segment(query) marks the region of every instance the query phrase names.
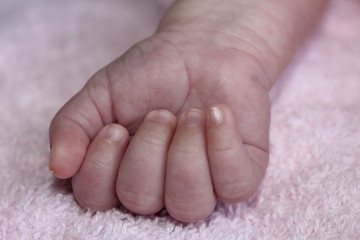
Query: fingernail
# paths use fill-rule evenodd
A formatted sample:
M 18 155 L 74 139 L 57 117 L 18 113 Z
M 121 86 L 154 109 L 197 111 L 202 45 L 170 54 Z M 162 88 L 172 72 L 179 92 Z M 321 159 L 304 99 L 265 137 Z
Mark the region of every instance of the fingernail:
M 208 117 L 209 115 L 209 120 L 210 120 L 212 124 L 218 125 L 222 123 L 224 120 L 223 114 L 222 110 L 218 107 L 211 107 L 209 110 L 208 115 L 209 113 Z
M 164 123 L 169 123 L 172 119 L 172 114 L 166 111 L 159 110 L 157 111 L 153 111 L 148 114 L 146 118 L 148 120 L 152 120 Z
M 104 139 L 105 141 L 110 143 L 116 141 L 120 141 L 123 135 L 123 131 L 117 127 L 113 126 L 109 126 L 105 133 Z
M 56 172 L 54 170 L 50 169 L 49 168 L 49 173 L 54 174 Z
M 187 126 L 198 126 L 202 123 L 203 119 L 203 115 L 202 111 L 195 109 L 190 109 L 185 115 L 185 119 L 183 120 L 183 124 Z

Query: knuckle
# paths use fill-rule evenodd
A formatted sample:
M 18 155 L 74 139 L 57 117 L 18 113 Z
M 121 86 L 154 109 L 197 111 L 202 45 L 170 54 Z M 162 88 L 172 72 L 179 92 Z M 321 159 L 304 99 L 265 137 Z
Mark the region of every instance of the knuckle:
M 108 66 L 107 66 L 95 73 L 85 85 L 84 88 L 89 90 L 90 92 L 88 93 L 92 96 L 95 96 L 92 94 L 96 94 L 97 91 L 104 91 L 102 90 L 108 91 L 109 89 L 109 81 L 111 80 L 110 77 Z
M 154 131 L 145 131 L 138 137 L 140 137 L 140 141 L 141 141 L 146 144 L 153 146 L 163 147 L 167 141 L 166 136 L 161 135 L 161 134 Z
M 214 204 L 201 202 L 199 200 L 198 202 L 184 199 L 181 200 L 169 194 L 166 194 L 166 208 L 170 215 L 176 219 L 185 222 L 195 222 L 203 219 L 210 215 L 213 210 L 215 206 Z
M 219 199 L 227 203 L 236 203 L 244 201 L 251 197 L 256 191 L 257 189 L 257 184 L 253 178 L 248 178 L 244 179 L 244 178 L 240 180 L 242 181 L 228 182 L 214 182 L 216 194 Z
M 240 146 L 233 146 L 233 144 L 223 144 L 221 145 L 209 145 L 208 147 L 208 151 L 211 152 L 229 152 L 236 151 L 236 149 Z
M 250 156 L 252 161 L 255 165 L 255 166 L 259 168 L 259 170 L 260 170 L 265 173 L 266 170 L 268 166 L 269 160 L 269 152 L 260 149 L 255 152 L 257 153 L 253 152 Z
M 88 163 L 92 165 L 97 169 L 111 169 L 113 168 L 112 164 L 108 161 L 106 160 L 106 156 L 105 156 L 102 154 L 99 153 L 95 154 L 94 152 L 94 156 L 87 160 L 87 164 Z
M 171 146 L 171 150 L 176 154 L 185 155 L 189 157 L 190 158 L 199 158 L 200 154 L 202 154 L 202 152 L 198 150 L 200 149 L 204 149 L 204 146 L 200 143 L 196 142 L 192 142 L 191 144 L 188 142 L 185 143 L 181 142 L 182 143 L 178 143 Z
M 101 184 L 97 183 L 91 178 L 88 180 L 83 178 L 76 174 L 71 180 L 72 187 L 74 196 L 78 204 L 85 209 L 97 210 L 102 211 L 108 210 L 117 205 L 117 199 L 114 195 L 114 191 L 113 193 L 108 192 L 98 191 Z
M 220 136 L 217 134 L 210 137 L 216 141 L 213 140 L 208 142 L 207 144 L 207 148 L 209 153 L 216 153 L 225 154 L 232 153 L 236 154 L 241 146 L 241 143 L 239 143 L 233 139 L 228 137 L 229 136 L 224 134 Z
M 162 196 L 151 195 L 143 192 L 137 191 L 130 189 L 117 187 L 117 195 L 121 203 L 129 210 L 136 213 L 141 214 L 151 214 L 159 211 L 163 206 Z
M 79 195 L 74 193 L 75 198 L 78 203 L 81 207 L 85 209 L 96 210 L 106 210 L 112 207 L 108 207 L 104 204 L 95 201 L 94 198 L 90 198 Z

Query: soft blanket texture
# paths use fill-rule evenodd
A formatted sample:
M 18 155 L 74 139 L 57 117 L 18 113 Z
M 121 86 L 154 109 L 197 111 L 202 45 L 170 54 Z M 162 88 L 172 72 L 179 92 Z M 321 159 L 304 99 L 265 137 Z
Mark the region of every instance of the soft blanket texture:
M 360 239 L 360 5 L 360 0 L 333 0 L 318 28 L 300 50 L 292 64 L 277 83 L 271 94 L 273 100 L 271 134 L 271 159 L 266 177 L 256 196 L 241 204 L 228 205 L 219 203 L 214 213 L 206 220 L 191 224 L 184 224 L 169 217 L 165 211 L 153 216 L 139 216 L 131 214 L 122 207 L 105 212 L 89 212 L 80 208 L 74 200 L 69 183 L 55 179 L 48 171 L 47 165 L 49 152 L 47 132 L 51 118 L 66 100 L 76 92 L 95 71 L 122 53 L 135 42 L 152 33 L 165 8 L 172 1 L 162 0 L 111 0 L 107 1 L 85 0 L 72 1 L 68 0 L 1 0 L 0 5 L 0 227 L 0 239 L 223 239 Z

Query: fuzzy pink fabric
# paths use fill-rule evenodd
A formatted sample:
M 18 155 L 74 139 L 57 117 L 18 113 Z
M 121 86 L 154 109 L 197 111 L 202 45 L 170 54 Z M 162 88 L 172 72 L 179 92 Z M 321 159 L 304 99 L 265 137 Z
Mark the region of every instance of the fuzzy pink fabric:
M 360 239 L 360 24 L 360 0 L 333 0 L 320 25 L 296 56 L 293 63 L 277 83 L 271 94 L 273 100 L 271 134 L 271 161 L 266 177 L 256 196 L 241 204 L 228 205 L 219 203 L 214 213 L 206 220 L 191 224 L 184 224 L 169 217 L 165 211 L 153 216 L 139 216 L 131 214 L 122 207 L 105 212 L 89 212 L 80 208 L 74 200 L 69 183 L 54 179 L 47 167 L 49 150 L 47 133 L 50 120 L 63 103 L 78 90 L 95 71 L 122 53 L 134 43 L 152 33 L 162 13 L 171 0 L 111 0 L 107 1 L 85 0 L 26 0 L 0 0 L 0 7 L 0 239 L 215 239 Z

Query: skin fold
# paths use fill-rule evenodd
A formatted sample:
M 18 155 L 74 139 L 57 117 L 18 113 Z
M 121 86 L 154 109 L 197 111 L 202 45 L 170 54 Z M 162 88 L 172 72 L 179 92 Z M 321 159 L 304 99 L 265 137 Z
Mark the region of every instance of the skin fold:
M 120 57 L 96 73 L 79 92 L 62 107 L 51 122 L 50 128 L 51 156 L 49 167 L 58 178 L 71 178 L 75 197 L 80 205 L 86 208 L 106 210 L 116 206 L 120 203 L 132 212 L 145 215 L 154 213 L 165 207 L 171 216 L 181 221 L 192 222 L 206 218 L 213 210 L 218 199 L 231 204 L 244 201 L 255 193 L 265 174 L 269 156 L 270 103 L 268 93 L 278 76 L 288 63 L 297 47 L 314 25 L 325 5 L 325 0 L 251 0 L 184 0 L 176 2 L 167 12 L 153 35 L 136 44 Z

